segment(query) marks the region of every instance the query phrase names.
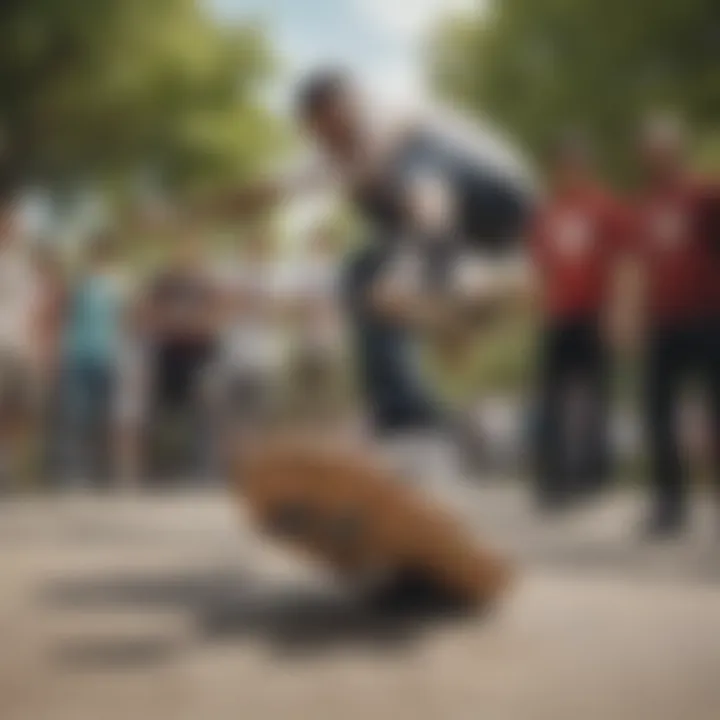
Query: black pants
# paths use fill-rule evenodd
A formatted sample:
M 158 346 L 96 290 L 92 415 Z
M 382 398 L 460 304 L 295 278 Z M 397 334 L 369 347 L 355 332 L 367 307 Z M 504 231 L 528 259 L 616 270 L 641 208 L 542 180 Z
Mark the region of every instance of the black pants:
M 152 400 L 150 404 L 150 428 L 146 439 L 150 446 L 148 455 L 152 460 L 151 474 L 157 479 L 172 479 L 207 473 L 209 469 L 209 439 L 210 431 L 207 408 L 201 385 L 202 378 L 213 356 L 214 346 L 209 342 L 186 343 L 169 341 L 160 345 L 156 350 L 151 372 L 152 382 Z
M 650 457 L 651 476 L 656 500 L 661 509 L 682 509 L 686 493 L 685 470 L 681 457 L 676 420 L 684 385 L 694 378 L 700 382 L 703 398 L 707 401 L 711 421 L 716 480 L 720 481 L 720 319 L 656 327 L 650 334 L 646 350 L 644 373 L 644 410 Z
M 609 355 L 601 337 L 597 321 L 593 319 L 549 322 L 543 330 L 540 346 L 539 371 L 539 397 L 536 458 L 536 479 L 539 498 L 547 501 L 567 499 L 585 490 L 596 489 L 607 480 L 609 468 L 608 414 L 609 404 Z

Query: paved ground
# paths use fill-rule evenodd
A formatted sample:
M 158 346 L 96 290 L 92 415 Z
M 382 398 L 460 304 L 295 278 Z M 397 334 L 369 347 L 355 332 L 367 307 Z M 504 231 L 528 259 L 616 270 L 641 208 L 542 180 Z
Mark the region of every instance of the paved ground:
M 452 492 L 470 524 L 517 558 L 522 578 L 507 603 L 491 616 L 391 626 L 357 607 L 317 571 L 264 544 L 241 522 L 221 492 L 145 498 L 68 498 L 0 503 L 0 717 L 4 720 L 145 720 L 306 718 L 314 720 L 381 719 L 522 720 L 716 720 L 720 715 L 720 544 L 712 533 L 709 508 L 700 508 L 696 532 L 680 543 L 652 547 L 636 542 L 633 529 L 641 507 L 632 495 L 614 496 L 591 508 L 546 525 L 533 517 L 516 485 Z

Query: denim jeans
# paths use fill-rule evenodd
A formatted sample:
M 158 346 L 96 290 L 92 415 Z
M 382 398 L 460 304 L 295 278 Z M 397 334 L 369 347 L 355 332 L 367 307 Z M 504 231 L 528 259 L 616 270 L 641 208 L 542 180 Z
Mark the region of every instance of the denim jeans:
M 66 482 L 74 483 L 85 481 L 97 486 L 105 486 L 110 482 L 112 470 L 112 427 L 115 384 L 115 369 L 112 362 L 86 358 L 72 358 L 66 362 L 61 374 L 61 402 L 63 422 L 63 476 Z

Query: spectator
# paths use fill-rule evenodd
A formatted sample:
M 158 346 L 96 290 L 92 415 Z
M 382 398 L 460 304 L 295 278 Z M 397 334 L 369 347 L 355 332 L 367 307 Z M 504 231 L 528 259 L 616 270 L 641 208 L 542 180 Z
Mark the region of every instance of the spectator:
M 44 244 L 36 250 L 35 263 L 38 279 L 38 362 L 40 391 L 42 403 L 42 416 L 39 428 L 41 449 L 42 473 L 47 480 L 55 482 L 61 465 L 62 423 L 61 388 L 60 376 L 62 332 L 67 308 L 68 290 L 60 256 L 56 248 L 51 245 Z
M 687 509 L 685 467 L 682 462 L 676 425 L 683 384 L 694 374 L 701 380 L 711 407 L 714 448 L 720 471 L 720 306 L 718 300 L 720 241 L 718 237 L 718 220 L 720 205 L 720 186 L 693 178 L 688 170 L 682 130 L 673 119 L 655 117 L 642 129 L 641 152 L 645 175 L 645 187 L 635 206 L 635 247 L 642 272 L 646 331 L 644 335 L 644 405 L 649 444 L 654 501 L 646 529 L 651 536 L 663 536 L 679 532 L 685 524 Z
M 124 303 L 124 291 L 117 267 L 117 240 L 110 232 L 102 232 L 91 238 L 79 279 L 69 294 L 67 318 L 63 341 L 63 366 L 62 391 L 63 414 L 66 431 L 64 472 L 69 480 L 89 482 L 99 487 L 107 487 L 112 479 L 113 465 L 113 434 L 114 406 L 117 384 L 117 357 L 121 347 L 121 332 Z
M 146 339 L 143 334 L 140 322 L 140 304 L 134 291 L 128 294 L 128 300 L 122 328 L 122 340 L 118 360 L 118 377 L 115 409 L 116 413 L 115 424 L 116 431 L 115 442 L 117 465 L 121 481 L 124 487 L 131 488 L 138 486 L 143 465 L 142 443 L 141 439 L 147 416 L 148 366 Z
M 314 419 L 320 422 L 337 420 L 340 409 L 342 353 L 343 347 L 343 319 L 339 308 L 340 292 L 340 259 L 337 252 L 341 249 L 337 236 L 329 228 L 321 227 L 311 235 L 306 259 L 299 265 L 294 285 L 294 293 L 301 312 L 297 338 L 292 355 L 292 378 L 294 405 L 304 423 Z
M 286 293 L 285 281 L 274 257 L 271 238 L 264 232 L 256 231 L 244 239 L 225 279 L 228 321 L 222 344 L 220 383 L 221 397 L 220 406 L 225 444 L 234 442 L 236 434 L 277 419 L 280 410 L 278 391 L 286 354 L 284 319 L 292 300 Z
M 17 484 L 21 454 L 25 452 L 31 426 L 36 415 L 38 355 L 36 316 L 38 293 L 37 278 L 31 255 L 21 231 L 18 207 L 13 198 L 0 199 L 0 488 L 8 489 L 11 484 Z
M 539 364 L 540 379 L 536 477 L 538 497 L 542 506 L 549 508 L 560 506 L 588 491 L 598 490 L 607 480 L 610 461 L 608 443 L 609 357 L 602 321 L 607 305 L 624 229 L 623 214 L 616 203 L 600 186 L 595 178 L 587 147 L 580 138 L 569 137 L 562 142 L 554 157 L 551 193 L 536 217 L 531 243 L 531 250 L 539 286 L 543 314 Z M 571 459 L 571 448 L 576 451 Z
M 152 281 L 144 299 L 141 314 L 149 345 L 149 376 L 151 400 L 152 451 L 173 446 L 174 462 L 161 469 L 176 476 L 188 472 L 192 474 L 207 472 L 210 458 L 210 436 L 207 419 L 208 409 L 204 383 L 206 372 L 215 354 L 221 317 L 220 294 L 205 264 L 197 238 L 189 231 L 173 245 L 168 264 Z M 189 456 L 180 451 L 181 447 L 190 449 Z M 164 463 L 172 459 L 165 454 Z

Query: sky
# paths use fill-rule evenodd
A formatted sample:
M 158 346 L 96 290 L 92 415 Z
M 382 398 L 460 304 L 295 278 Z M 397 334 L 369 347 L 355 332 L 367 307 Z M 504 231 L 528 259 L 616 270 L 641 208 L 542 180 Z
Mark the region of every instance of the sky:
M 282 109 L 287 101 L 294 80 L 305 72 L 326 64 L 337 65 L 353 71 L 366 84 L 382 95 L 401 100 L 415 100 L 424 96 L 423 55 L 424 41 L 438 22 L 449 15 L 470 12 L 484 5 L 484 0 L 205 0 L 218 17 L 234 21 L 257 20 L 266 30 L 285 69 L 268 93 L 269 101 Z
M 308 71 L 324 65 L 340 66 L 353 72 L 375 96 L 402 103 L 420 101 L 426 96 L 423 55 L 426 40 L 434 28 L 445 18 L 482 9 L 488 0 L 202 0 L 219 19 L 231 22 L 255 22 L 264 28 L 280 61 L 281 71 L 267 90 L 266 98 L 271 108 L 282 114 L 287 110 L 295 81 Z M 317 203 L 305 202 L 288 215 L 290 224 L 297 224 L 305 217 L 305 224 L 312 224 L 314 216 L 324 213 L 328 198 L 320 198 Z M 47 224 L 45 205 L 40 198 L 33 198 L 29 215 L 40 228 Z M 86 219 L 96 214 L 94 210 L 80 213 Z
M 423 58 L 425 42 L 432 31 L 443 19 L 482 8 L 487 0 L 204 0 L 221 20 L 259 23 L 267 33 L 274 51 L 280 59 L 281 71 L 267 90 L 266 98 L 271 108 L 282 115 L 288 110 L 296 80 L 307 72 L 325 65 L 338 66 L 353 72 L 375 98 L 410 104 L 421 101 L 427 96 Z M 326 213 L 333 202 L 332 196 L 321 194 L 289 205 L 283 215 L 290 237 L 301 238 L 304 230 L 311 230 Z

